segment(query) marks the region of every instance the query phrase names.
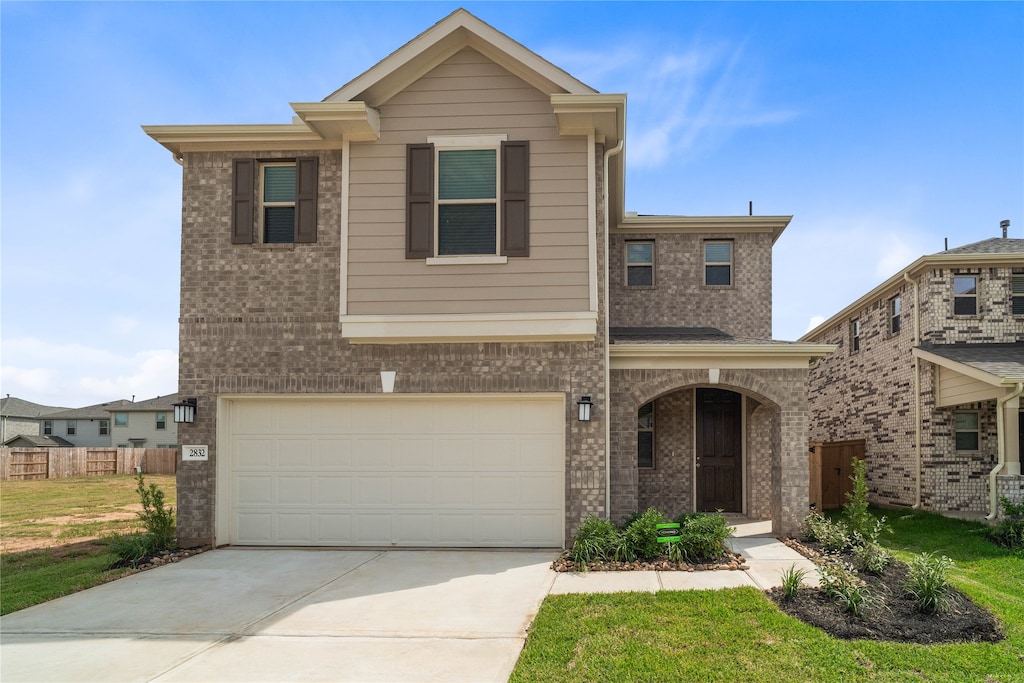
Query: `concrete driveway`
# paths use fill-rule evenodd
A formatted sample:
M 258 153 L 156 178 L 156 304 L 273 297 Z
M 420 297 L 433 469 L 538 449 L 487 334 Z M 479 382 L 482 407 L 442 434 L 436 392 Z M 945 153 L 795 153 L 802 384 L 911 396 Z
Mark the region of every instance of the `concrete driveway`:
M 506 681 L 520 653 L 528 627 L 555 577 L 548 567 L 557 553 L 525 551 L 394 551 L 221 549 L 0 617 L 0 678 L 6 683 L 22 681 L 434 681 Z

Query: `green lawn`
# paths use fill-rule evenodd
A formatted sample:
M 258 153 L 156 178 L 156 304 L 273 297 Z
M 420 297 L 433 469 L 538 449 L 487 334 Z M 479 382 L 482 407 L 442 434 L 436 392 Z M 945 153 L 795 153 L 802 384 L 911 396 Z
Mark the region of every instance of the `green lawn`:
M 5 614 L 124 576 L 125 570 L 106 570 L 117 558 L 99 541 L 82 541 L 82 537 L 103 536 L 140 529 L 140 524 L 134 513 L 139 507 L 136 478 L 129 475 L 117 475 L 62 479 L 0 482 L 0 534 L 5 540 L 5 548 L 16 542 L 30 543 L 33 549 L 0 553 L 0 614 Z M 145 475 L 146 484 L 155 483 L 165 492 L 168 505 L 175 505 L 175 479 L 173 475 Z
M 958 566 L 952 573 L 955 584 L 996 615 L 1006 630 L 1007 639 L 997 644 L 916 645 L 837 640 L 780 612 L 761 592 L 751 588 L 709 591 L 549 596 L 534 623 L 511 680 L 517 683 L 528 681 L 770 681 L 780 683 L 795 681 L 977 681 L 986 683 L 1024 681 L 1024 555 L 997 548 L 982 537 L 980 524 L 951 520 L 932 514 L 885 511 L 895 532 L 882 538 L 886 545 L 901 552 L 935 551 L 953 558 Z

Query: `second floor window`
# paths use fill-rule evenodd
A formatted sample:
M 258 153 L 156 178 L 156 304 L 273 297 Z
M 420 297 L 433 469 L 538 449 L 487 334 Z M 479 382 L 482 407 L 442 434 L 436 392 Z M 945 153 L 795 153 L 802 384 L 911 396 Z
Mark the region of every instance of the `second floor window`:
M 114 425 L 118 427 L 128 427 L 128 414 L 123 412 L 119 412 L 114 414 Z
M 109 435 L 109 420 L 99 420 L 99 435 Z
M 889 331 L 893 334 L 899 333 L 901 328 L 901 297 L 898 295 L 889 300 Z
M 438 255 L 495 255 L 497 251 L 498 218 L 497 213 L 497 148 L 482 149 L 439 150 L 437 154 L 437 199 Z
M 851 322 L 850 330 L 851 340 L 851 352 L 859 352 L 861 345 L 861 328 L 859 319 Z
M 73 420 L 68 420 L 66 423 L 66 435 L 76 435 L 77 429 L 77 421 Z
M 166 413 L 156 413 L 155 422 L 155 428 L 158 430 L 162 430 L 166 429 Z
M 654 242 L 626 242 L 626 266 L 627 286 L 653 286 L 654 269 Z
M 953 280 L 954 300 L 954 315 L 977 315 L 977 278 L 973 276 L 955 276 Z
M 53 423 L 50 419 L 43 422 L 43 435 L 53 435 Z
M 1019 316 L 1024 316 L 1024 275 L 1013 275 L 1011 279 L 1011 309 L 1012 315 Z
M 729 286 L 733 284 L 732 271 L 733 246 L 732 242 L 704 242 L 704 253 L 705 273 L 704 284 L 710 286 Z
M 268 163 L 261 166 L 261 181 L 260 196 L 261 212 L 260 216 L 264 243 L 294 243 L 296 187 L 296 167 L 294 163 Z

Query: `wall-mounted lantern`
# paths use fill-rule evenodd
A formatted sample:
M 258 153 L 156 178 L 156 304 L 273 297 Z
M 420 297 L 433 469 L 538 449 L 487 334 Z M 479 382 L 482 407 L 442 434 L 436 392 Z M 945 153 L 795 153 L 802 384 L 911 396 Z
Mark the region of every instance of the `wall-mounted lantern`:
M 197 404 L 197 398 L 185 398 L 179 403 L 173 404 L 174 412 L 174 423 L 194 423 Z
M 589 422 L 591 419 L 591 412 L 593 404 L 590 396 L 582 396 L 580 400 L 577 402 L 578 408 L 578 419 L 582 422 Z

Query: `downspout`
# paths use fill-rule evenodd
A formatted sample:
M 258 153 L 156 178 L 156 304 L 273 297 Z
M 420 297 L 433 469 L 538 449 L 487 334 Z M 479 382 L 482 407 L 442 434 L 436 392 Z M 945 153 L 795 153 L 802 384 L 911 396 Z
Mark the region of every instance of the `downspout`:
M 920 358 L 914 357 L 915 432 L 916 489 L 914 502 L 910 509 L 920 509 L 922 501 L 922 463 L 921 444 L 922 428 L 921 423 L 922 419 L 921 398 L 921 381 Z M 920 345 L 920 308 L 919 285 L 917 281 L 909 277 L 909 273 L 903 272 L 904 281 L 913 285 L 914 289 L 914 334 L 913 345 Z
M 603 161 L 603 169 L 604 247 L 604 323 L 603 327 L 604 341 L 604 375 L 605 389 L 604 412 L 605 444 L 605 467 L 606 499 L 605 504 L 606 518 L 611 520 L 610 433 L 610 377 L 609 320 L 610 316 L 609 277 L 609 236 L 610 216 L 609 193 L 609 161 L 611 156 L 619 154 L 624 147 L 625 135 L 623 134 L 616 146 L 604 152 Z
M 1018 381 L 1014 391 L 1006 396 L 997 400 L 996 408 L 997 412 L 997 463 L 989 474 L 990 498 L 990 512 L 984 519 L 991 520 L 997 516 L 997 492 L 996 488 L 997 474 L 1005 465 L 1005 428 L 1004 405 L 1024 393 L 1024 382 Z

